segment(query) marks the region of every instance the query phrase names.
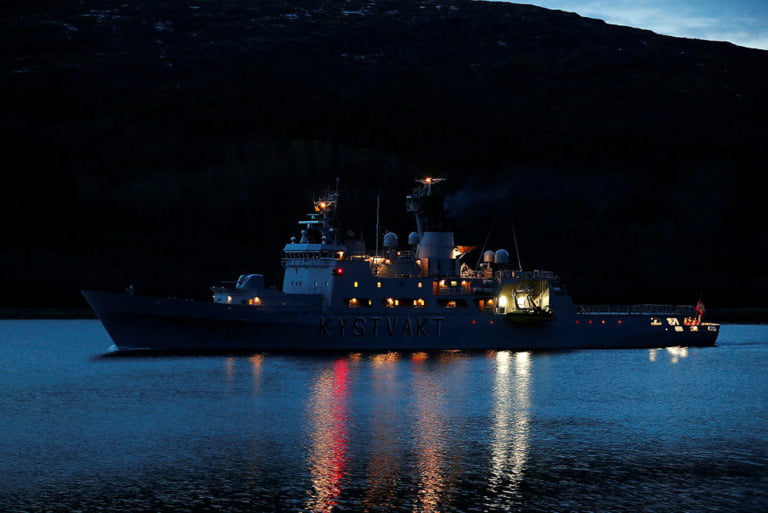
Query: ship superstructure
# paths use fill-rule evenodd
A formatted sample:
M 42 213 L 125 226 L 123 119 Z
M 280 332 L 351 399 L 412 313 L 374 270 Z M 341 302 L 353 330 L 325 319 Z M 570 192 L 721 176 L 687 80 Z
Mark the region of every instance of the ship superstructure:
M 400 351 L 404 350 L 493 349 L 540 350 L 714 345 L 720 326 L 703 323 L 694 307 L 671 307 L 656 305 L 593 307 L 576 307 L 554 272 L 521 270 L 519 264 L 512 267 L 507 250 L 485 251 L 479 264 L 474 269 L 463 258 L 471 248 L 455 245 L 453 233 L 448 229 L 440 189 L 441 178 L 424 178 L 406 199 L 407 210 L 415 216 L 416 231 L 409 234 L 404 245 L 394 233 L 384 233 L 381 251 L 368 252 L 360 240 L 342 240 L 336 221 L 339 191 L 327 191 L 313 201 L 313 211 L 300 221 L 299 238 L 292 237 L 282 250 L 283 283 L 281 290 L 268 289 L 261 274 L 242 275 L 236 283 L 212 288 L 213 302 L 207 303 L 88 291 L 83 292 L 120 350 L 208 351 L 274 351 L 289 350 Z

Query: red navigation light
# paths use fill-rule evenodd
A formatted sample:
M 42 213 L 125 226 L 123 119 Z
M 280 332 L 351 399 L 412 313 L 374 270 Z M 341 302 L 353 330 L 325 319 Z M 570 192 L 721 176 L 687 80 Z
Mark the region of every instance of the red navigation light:
M 343 268 L 339 267 L 335 268 L 334 268 L 332 272 L 333 276 L 342 276 L 344 271 Z

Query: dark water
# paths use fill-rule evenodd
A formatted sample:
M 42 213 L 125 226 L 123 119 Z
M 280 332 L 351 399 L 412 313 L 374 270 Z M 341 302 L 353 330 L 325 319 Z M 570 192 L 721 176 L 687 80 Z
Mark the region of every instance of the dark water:
M 111 344 L 97 321 L 0 321 L 0 511 L 222 511 L 226 512 L 297 511 L 755 512 L 768 510 L 768 326 L 725 326 L 717 348 L 660 350 L 584 351 L 547 354 L 514 353 L 299 356 L 278 355 L 116 358 L 100 357 Z

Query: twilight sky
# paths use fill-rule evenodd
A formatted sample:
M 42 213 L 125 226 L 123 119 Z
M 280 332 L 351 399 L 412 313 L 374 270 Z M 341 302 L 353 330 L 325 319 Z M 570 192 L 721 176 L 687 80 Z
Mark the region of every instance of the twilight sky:
M 623 25 L 646 29 L 664 35 L 721 41 L 729 41 L 737 45 L 768 50 L 768 0 L 516 0 L 516 3 L 528 3 L 547 8 L 577 13 L 583 16 L 602 19 L 611 24 Z

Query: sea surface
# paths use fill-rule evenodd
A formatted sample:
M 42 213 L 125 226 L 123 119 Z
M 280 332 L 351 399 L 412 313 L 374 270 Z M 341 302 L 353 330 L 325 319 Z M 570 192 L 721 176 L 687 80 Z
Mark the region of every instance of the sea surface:
M 613 351 L 361 354 L 114 357 L 106 354 L 112 342 L 95 320 L 0 320 L 0 512 L 207 512 L 315 511 L 428 512 L 768 512 L 768 326 L 724 325 L 717 347 Z

